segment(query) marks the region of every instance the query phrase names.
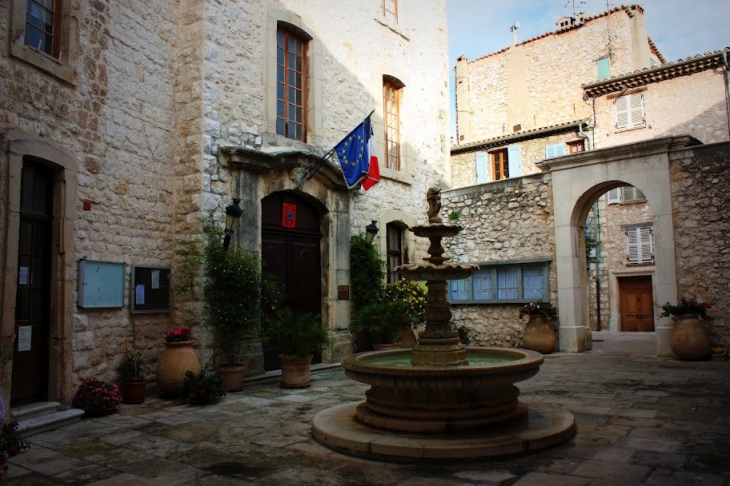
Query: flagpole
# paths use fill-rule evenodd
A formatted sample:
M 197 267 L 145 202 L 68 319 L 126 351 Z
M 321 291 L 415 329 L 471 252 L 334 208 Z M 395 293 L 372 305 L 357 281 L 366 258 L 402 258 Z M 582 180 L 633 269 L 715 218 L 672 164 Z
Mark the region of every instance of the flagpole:
M 305 179 L 310 180 L 321 168 L 327 161 L 335 152 L 335 148 L 333 147 L 307 170 L 300 181 L 300 185 Z M 363 122 L 372 116 L 375 111 L 376 110 L 372 110 L 368 116 L 363 119 Z M 348 135 L 360 126 L 359 123 Z M 347 137 L 346 135 L 343 139 Z

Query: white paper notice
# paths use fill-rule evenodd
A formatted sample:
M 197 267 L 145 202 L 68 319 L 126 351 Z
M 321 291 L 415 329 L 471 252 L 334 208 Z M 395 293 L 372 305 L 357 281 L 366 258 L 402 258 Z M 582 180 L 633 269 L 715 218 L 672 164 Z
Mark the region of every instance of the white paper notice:
M 145 293 L 144 284 L 139 284 L 141 285 L 137 285 L 135 290 L 136 296 L 135 298 L 136 304 L 140 305 L 144 305 L 145 301 Z
M 30 283 L 29 280 L 29 267 L 26 267 L 23 266 L 19 267 L 19 273 L 18 284 L 21 285 L 27 285 Z
M 154 289 L 159 289 L 160 287 L 160 270 L 152 270 L 151 273 L 151 288 Z
M 32 350 L 31 349 L 32 326 L 18 326 L 18 352 L 28 351 Z

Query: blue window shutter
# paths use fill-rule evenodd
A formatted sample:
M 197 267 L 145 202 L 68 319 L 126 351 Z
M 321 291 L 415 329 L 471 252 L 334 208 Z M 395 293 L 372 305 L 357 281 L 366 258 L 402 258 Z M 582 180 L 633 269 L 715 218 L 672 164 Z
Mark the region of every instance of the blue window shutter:
M 482 184 L 488 182 L 487 161 L 487 154 L 484 152 L 476 152 L 476 178 L 477 176 L 476 184 Z
M 514 145 L 509 147 L 508 148 L 508 169 L 510 178 L 517 177 L 522 175 L 521 170 L 521 150 L 519 145 Z
M 610 61 L 608 57 L 597 60 L 597 64 L 598 78 L 599 80 L 610 77 Z
M 546 146 L 546 158 L 549 158 L 561 156 L 565 154 L 565 148 L 563 143 L 558 143 L 560 144 L 555 144 Z

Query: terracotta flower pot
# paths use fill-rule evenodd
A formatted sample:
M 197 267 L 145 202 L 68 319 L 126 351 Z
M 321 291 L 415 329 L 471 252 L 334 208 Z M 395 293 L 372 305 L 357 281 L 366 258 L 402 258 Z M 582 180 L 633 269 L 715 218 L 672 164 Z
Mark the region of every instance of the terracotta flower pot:
M 160 357 L 157 368 L 157 383 L 161 397 L 177 398 L 181 396 L 186 372 L 191 371 L 196 374 L 200 373 L 201 369 L 201 364 L 193 348 L 194 341 L 185 341 L 181 342 L 169 342 L 165 343 L 165 349 Z
M 235 364 L 233 365 L 218 365 L 217 370 L 218 374 L 223 382 L 227 392 L 235 392 L 243 390 L 243 379 L 247 368 L 247 364 Z
M 557 340 L 551 323 L 546 317 L 540 314 L 531 314 L 524 330 L 523 337 L 524 348 L 542 353 L 543 354 L 548 354 L 554 351 Z
M 281 388 L 308 388 L 311 384 L 310 380 L 311 374 L 311 356 L 307 358 L 289 357 L 283 355 L 279 355 L 281 366 L 282 377 L 281 384 Z
M 128 404 L 139 404 L 145 402 L 147 380 L 143 381 L 135 382 L 122 382 L 120 387 L 122 395 L 122 402 Z
M 673 316 L 674 324 L 670 336 L 670 348 L 679 359 L 684 360 L 701 360 L 706 358 L 710 354 L 711 342 L 708 330 L 705 325 L 696 315 L 690 314 Z

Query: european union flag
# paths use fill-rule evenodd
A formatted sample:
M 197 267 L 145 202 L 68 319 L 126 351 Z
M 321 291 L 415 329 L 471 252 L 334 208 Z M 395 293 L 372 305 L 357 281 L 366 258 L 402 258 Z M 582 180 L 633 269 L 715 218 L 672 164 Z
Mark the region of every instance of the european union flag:
M 341 142 L 336 145 L 334 150 L 339 160 L 348 188 L 351 189 L 354 187 L 367 176 L 370 162 L 368 143 L 371 133 L 370 117 L 368 117 L 345 137 Z

